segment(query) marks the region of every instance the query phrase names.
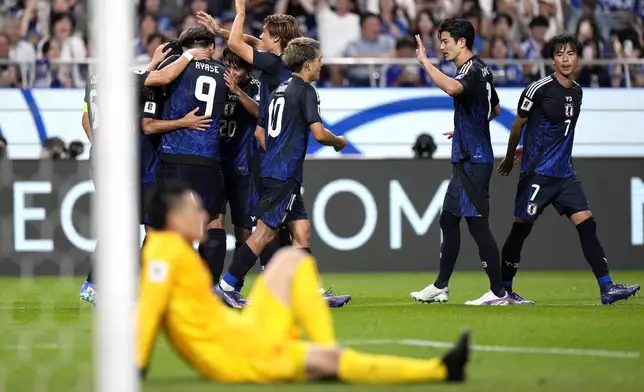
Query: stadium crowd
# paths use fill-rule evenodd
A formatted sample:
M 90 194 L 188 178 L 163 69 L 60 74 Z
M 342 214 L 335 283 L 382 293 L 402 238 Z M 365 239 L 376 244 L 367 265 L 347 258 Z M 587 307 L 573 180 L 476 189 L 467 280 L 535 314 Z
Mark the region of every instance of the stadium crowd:
M 582 59 L 638 59 L 644 56 L 642 17 L 644 13 L 644 1 L 634 0 L 327 0 L 251 0 L 248 4 L 248 32 L 259 36 L 264 17 L 273 13 L 286 13 L 296 17 L 304 35 L 321 40 L 324 58 L 354 58 L 414 58 L 416 45 L 413 39 L 415 33 L 420 35 L 431 57 L 437 57 L 437 40 L 435 32 L 438 21 L 451 16 L 461 16 L 473 23 L 477 31 L 474 52 L 487 59 L 500 60 L 518 59 L 533 60 L 542 58 L 543 43 L 555 34 L 564 30 L 576 33 L 584 47 Z M 89 73 L 87 63 L 93 54 L 87 31 L 88 0 L 5 0 L 0 7 L 0 87 L 84 87 Z M 137 64 L 147 64 L 156 47 L 167 39 L 175 38 L 187 27 L 197 24 L 196 13 L 207 10 L 225 28 L 229 28 L 235 15 L 232 0 L 139 0 L 137 4 L 137 35 L 132 44 Z M 362 65 L 349 66 L 329 65 L 317 86 L 370 86 L 375 78 L 380 86 L 430 86 L 431 82 L 417 65 L 392 65 L 374 68 Z M 632 86 L 644 86 L 644 65 L 588 65 L 581 67 L 577 80 L 583 87 L 617 87 L 626 85 L 626 69 Z M 522 86 L 540 76 L 537 64 L 491 64 L 496 86 Z M 453 75 L 452 64 L 441 62 L 441 70 Z M 224 46 L 223 40 L 218 46 L 220 56 Z

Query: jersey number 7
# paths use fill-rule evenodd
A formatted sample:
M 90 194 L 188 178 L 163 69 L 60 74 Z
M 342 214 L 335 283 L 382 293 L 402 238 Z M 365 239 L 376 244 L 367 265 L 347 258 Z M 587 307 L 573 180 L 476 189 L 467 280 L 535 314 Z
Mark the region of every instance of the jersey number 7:
M 285 101 L 284 97 L 278 97 L 270 102 L 268 110 L 269 111 L 268 124 L 268 132 L 269 136 L 275 138 L 281 133 L 282 129 L 283 111 L 284 111 Z

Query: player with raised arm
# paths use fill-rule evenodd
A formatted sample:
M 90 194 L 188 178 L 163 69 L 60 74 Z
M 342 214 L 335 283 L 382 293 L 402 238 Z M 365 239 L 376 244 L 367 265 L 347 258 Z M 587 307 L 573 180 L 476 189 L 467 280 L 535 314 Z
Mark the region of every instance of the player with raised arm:
M 305 252 L 290 248 L 279 251 L 250 291 L 252 305 L 240 312 L 228 308 L 211 293 L 212 281 L 202 260 L 191 246 L 204 235 L 204 221 L 208 218 L 198 195 L 185 186 L 169 186 L 154 196 L 149 210 L 150 220 L 155 228 L 144 248 L 137 307 L 137 342 L 135 362 L 143 377 L 150 364 L 150 358 L 158 335 L 163 332 L 178 355 L 206 379 L 222 383 L 267 383 L 333 380 L 349 383 L 380 384 L 462 381 L 466 379 L 465 368 L 469 355 L 469 334 L 463 334 L 453 349 L 441 358 L 419 359 L 368 354 L 341 347 L 337 342 L 330 310 L 317 291 L 319 276 L 314 258 Z M 304 331 L 308 341 L 299 338 Z
M 554 73 L 529 85 L 520 96 L 516 117 L 511 129 L 506 156 L 497 169 L 499 174 L 506 176 L 511 172 L 517 155 L 521 158 L 520 178 L 515 199 L 514 222 L 502 250 L 502 276 L 512 304 L 534 304 L 513 291 L 513 281 L 519 266 L 522 246 L 529 235 L 535 222 L 547 206 L 552 205 L 560 215 L 566 215 L 577 229 L 583 253 L 599 284 L 602 304 L 611 304 L 636 294 L 640 289 L 639 285 L 628 286 L 613 283 L 607 264 L 605 253 L 596 233 L 596 224 L 580 182 L 577 178 L 572 161 L 573 140 L 582 103 L 582 87 L 574 81 L 574 74 L 578 64 L 582 46 L 573 34 L 560 34 L 551 39 L 546 47 L 548 55 L 553 61 Z M 517 154 L 517 147 L 523 131 L 524 140 L 523 149 Z
M 239 248 L 249 237 L 255 224 L 255 214 L 251 207 L 249 200 L 255 190 L 251 174 L 251 158 L 257 149 L 257 143 L 254 136 L 255 129 L 259 115 L 260 84 L 258 80 L 251 77 L 252 66 L 246 62 L 228 48 L 223 50 L 223 61 L 227 68 L 224 77 L 230 92 L 224 111 L 223 119 L 220 126 L 222 143 L 221 151 L 223 168 L 228 202 L 235 233 L 235 249 Z M 244 280 L 240 279 L 235 288 L 239 293 L 242 289 Z M 214 279 L 218 281 L 220 277 L 221 269 Z
M 445 196 L 442 213 L 439 220 L 443 235 L 440 257 L 440 270 L 435 282 L 420 291 L 410 293 L 413 299 L 423 302 L 447 302 L 449 295 L 448 284 L 454 269 L 460 248 L 460 219 L 465 216 L 469 231 L 478 246 L 481 262 L 490 281 L 490 290 L 477 299 L 465 303 L 469 305 L 507 305 L 508 297 L 502 283 L 499 250 L 489 226 L 489 185 L 493 170 L 494 157 L 490 138 L 489 121 L 500 113 L 499 100 L 492 83 L 493 78 L 486 64 L 471 52 L 475 32 L 471 22 L 453 18 L 442 21 L 439 26 L 440 48 L 446 59 L 457 65 L 457 76 L 453 79 L 444 74 L 429 61 L 420 37 L 416 36 L 418 47 L 417 53 L 419 61 L 435 84 L 454 99 L 454 129 L 452 143 L 452 177 Z
M 225 187 L 222 169 L 220 163 L 220 132 L 219 128 L 228 94 L 224 78 L 225 64 L 211 58 L 205 61 L 192 62 L 185 70 L 167 89 L 167 96 L 163 112 L 163 119 L 169 120 L 182 118 L 198 106 L 198 115 L 210 116 L 212 121 L 205 131 L 187 127 L 162 135 L 158 170 L 160 185 L 177 179 L 186 182 L 200 195 L 210 216 L 207 238 L 199 245 L 199 252 L 206 261 L 212 274 L 216 274 L 225 257 L 226 249 L 226 235 L 223 223 L 225 211 Z M 213 36 L 202 26 L 192 26 L 182 32 L 179 40 L 183 48 L 204 48 L 213 53 L 215 44 Z
M 193 59 L 198 60 L 207 59 L 210 53 L 198 48 L 189 50 L 162 70 L 157 70 L 158 66 L 164 61 L 170 52 L 171 46 L 164 44 L 157 48 L 150 63 L 145 71 L 131 70 L 135 76 L 134 87 L 134 95 L 142 100 L 144 92 L 148 99 L 149 91 L 141 91 L 145 88 L 159 87 L 169 83 L 181 73 Z M 93 74 L 86 86 L 85 97 L 85 108 L 82 118 L 82 126 L 92 145 L 99 127 L 98 90 L 98 76 Z M 141 154 L 140 158 L 141 166 L 141 178 L 142 182 L 141 195 L 142 200 L 150 195 L 151 183 L 153 181 L 157 155 L 153 141 L 141 136 Z M 94 286 L 93 269 L 91 267 L 86 280 L 82 285 L 79 295 L 80 299 L 94 305 L 97 298 L 97 292 Z M 150 125 L 153 132 L 158 129 L 165 129 L 168 124 L 164 121 L 157 120 L 151 123 L 147 120 L 141 119 L 138 123 L 138 128 L 147 129 L 146 123 Z M 146 100 L 143 109 L 142 117 L 147 117 L 152 109 L 150 101 Z M 140 208 L 140 222 L 143 223 L 143 202 Z M 90 168 L 93 164 L 93 158 L 92 149 L 90 149 Z M 161 107 L 154 107 L 154 116 L 158 115 L 157 111 Z M 185 118 L 191 121 L 198 120 L 194 118 Z M 158 92 L 155 97 L 160 97 Z
M 216 287 L 216 292 L 229 306 L 236 307 L 243 305 L 240 294 L 233 290 L 239 279 L 243 278 L 254 264 L 262 250 L 275 238 L 280 227 L 286 224 L 293 239 L 293 246 L 310 251 L 310 224 L 300 191 L 303 178 L 303 166 L 310 132 L 319 143 L 332 146 L 338 151 L 346 147 L 346 139 L 335 135 L 323 127 L 319 111 L 319 100 L 316 90 L 310 83 L 319 79 L 319 75 L 322 63 L 319 42 L 308 38 L 298 38 L 291 41 L 284 52 L 284 59 L 293 71 L 292 77 L 278 87 L 269 97 L 268 103 L 261 112 L 255 134 L 266 154 L 261 163 L 258 181 L 261 187 L 259 191 L 260 199 L 256 212 L 258 219 L 256 229 L 245 244 L 238 249 L 226 274 Z M 344 305 L 351 299 L 342 299 Z
M 200 23 L 212 33 L 227 39 L 228 47 L 243 60 L 252 65 L 253 69 L 260 71 L 259 79 L 260 83 L 260 113 L 270 94 L 279 85 L 290 77 L 291 71 L 281 57 L 282 52 L 290 40 L 301 36 L 298 22 L 293 16 L 282 14 L 270 15 L 265 18 L 263 31 L 259 39 L 243 34 L 245 19 L 246 5 L 244 0 L 235 0 L 236 15 L 230 32 L 220 28 L 208 13 L 201 12 L 197 15 Z M 287 229 L 282 229 L 278 238 L 263 251 L 260 260 L 263 265 L 268 261 L 280 245 L 290 245 L 291 240 Z M 253 157 L 252 167 L 257 171 L 263 156 L 263 151 L 259 149 Z M 251 210 L 255 209 L 259 198 L 255 197 L 249 201 Z

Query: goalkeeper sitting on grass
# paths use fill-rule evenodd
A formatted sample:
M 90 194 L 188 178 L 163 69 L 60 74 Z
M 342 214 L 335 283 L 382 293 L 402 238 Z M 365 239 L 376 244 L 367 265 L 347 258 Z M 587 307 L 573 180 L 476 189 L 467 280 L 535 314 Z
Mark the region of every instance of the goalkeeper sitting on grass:
M 344 382 L 359 383 L 405 383 L 429 381 L 464 381 L 469 351 L 469 335 L 463 334 L 454 349 L 442 358 L 416 359 L 366 354 L 340 347 L 337 343 L 329 308 L 318 292 L 319 277 L 313 256 L 291 248 L 279 251 L 255 284 L 249 296 L 251 304 L 241 312 L 228 308 L 211 292 L 212 282 L 206 266 L 191 244 L 202 237 L 207 216 L 196 193 L 181 185 L 174 185 L 158 192 L 150 202 L 149 218 L 156 230 L 150 234 L 143 250 L 143 265 L 139 294 L 136 362 L 143 375 L 148 366 L 151 352 L 159 332 L 163 330 L 177 353 L 204 377 L 219 382 L 269 383 L 336 379 Z M 302 332 L 306 333 L 308 340 L 299 339 Z

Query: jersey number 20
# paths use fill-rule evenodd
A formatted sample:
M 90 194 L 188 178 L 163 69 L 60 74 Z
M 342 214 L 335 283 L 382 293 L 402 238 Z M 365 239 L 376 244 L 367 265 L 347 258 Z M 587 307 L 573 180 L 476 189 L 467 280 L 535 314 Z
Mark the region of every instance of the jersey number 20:
M 268 125 L 267 123 L 269 136 L 275 138 L 281 133 L 282 129 L 283 111 L 284 111 L 285 101 L 284 97 L 279 97 L 270 101 L 268 112 L 269 110 Z
M 204 115 L 211 116 L 213 111 L 217 84 L 216 80 L 212 77 L 203 75 L 197 78 L 195 88 L 195 98 L 200 101 L 206 103 L 206 106 Z M 204 90 L 207 85 L 208 92 L 204 94 Z

